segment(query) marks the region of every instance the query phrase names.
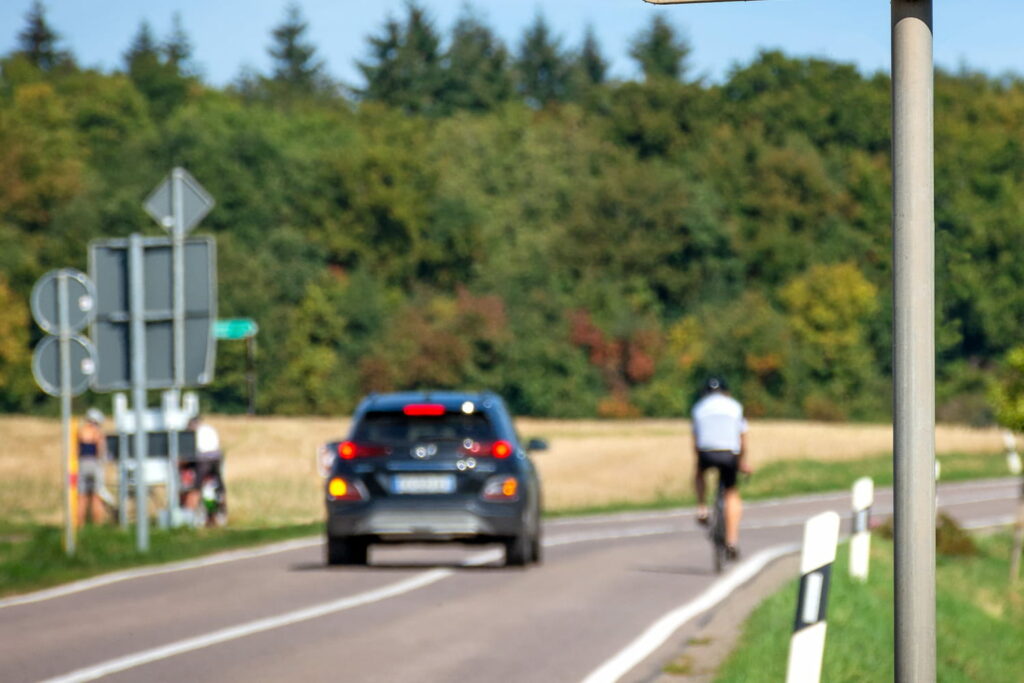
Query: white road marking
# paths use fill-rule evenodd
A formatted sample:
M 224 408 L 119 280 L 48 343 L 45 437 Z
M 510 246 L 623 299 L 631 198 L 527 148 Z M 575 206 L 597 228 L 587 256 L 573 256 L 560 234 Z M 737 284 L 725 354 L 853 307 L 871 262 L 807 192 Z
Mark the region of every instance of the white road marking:
M 248 622 L 110 660 L 49 679 L 44 683 L 77 683 L 91 680 L 192 651 L 266 631 L 384 600 L 423 588 L 455 574 L 456 569 L 435 569 L 414 576 L 391 585 L 279 615 Z M 608 540 L 648 535 L 675 533 L 677 529 L 666 525 L 625 531 L 568 535 L 547 540 L 544 545 L 549 547 L 601 540 Z M 478 553 L 461 564 L 464 566 L 476 566 L 501 559 L 504 551 L 497 549 Z
M 248 622 L 107 661 L 50 679 L 45 683 L 74 683 L 88 681 L 195 650 L 269 630 L 383 600 L 416 590 L 446 578 L 455 572 L 451 569 L 437 569 L 421 573 L 408 579 L 384 587 L 337 600 L 271 617 Z
M 0 608 L 33 603 L 69 595 L 127 580 L 200 568 L 236 561 L 255 558 L 320 545 L 324 542 L 322 536 L 317 536 L 292 540 L 259 547 L 229 551 L 200 558 L 151 567 L 146 567 L 109 573 L 59 586 L 14 597 L 0 600 Z
M 800 544 L 786 544 L 763 550 L 735 567 L 731 572 L 714 583 L 697 598 L 678 607 L 661 618 L 628 645 L 584 678 L 584 683 L 613 683 L 649 656 L 662 645 L 683 625 L 698 615 L 713 607 L 730 595 L 733 591 L 753 577 L 771 562 L 785 555 L 799 550 Z

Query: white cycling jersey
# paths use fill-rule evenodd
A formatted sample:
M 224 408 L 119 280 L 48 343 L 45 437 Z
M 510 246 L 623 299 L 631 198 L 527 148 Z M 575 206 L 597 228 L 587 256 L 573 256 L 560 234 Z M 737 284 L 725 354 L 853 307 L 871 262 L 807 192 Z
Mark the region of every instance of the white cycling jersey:
M 713 392 L 696 403 L 692 410 L 692 425 L 696 447 L 700 451 L 730 451 L 739 455 L 741 448 L 741 435 L 747 432 L 747 423 L 743 415 L 742 405 L 731 397 L 719 392 Z

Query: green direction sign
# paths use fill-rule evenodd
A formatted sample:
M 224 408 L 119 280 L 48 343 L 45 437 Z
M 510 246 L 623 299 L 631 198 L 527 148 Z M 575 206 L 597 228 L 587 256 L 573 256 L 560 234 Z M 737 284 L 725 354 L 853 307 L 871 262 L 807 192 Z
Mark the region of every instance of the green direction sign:
M 214 335 L 216 339 L 231 340 L 240 340 L 255 336 L 259 329 L 257 324 L 254 320 L 247 318 L 238 318 L 236 319 L 228 319 L 216 320 L 214 324 Z

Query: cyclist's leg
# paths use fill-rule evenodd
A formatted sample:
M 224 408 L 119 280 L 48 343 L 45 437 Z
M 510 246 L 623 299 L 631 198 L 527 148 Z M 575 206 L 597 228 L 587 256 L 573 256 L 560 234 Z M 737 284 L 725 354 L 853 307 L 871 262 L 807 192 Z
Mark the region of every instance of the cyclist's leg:
M 697 502 L 697 514 L 698 520 L 706 520 L 708 515 L 706 500 L 706 473 L 708 466 L 699 455 L 695 464 L 695 476 L 694 483 Z
M 719 470 L 725 489 L 726 544 L 734 548 L 738 545 L 739 537 L 739 528 L 742 515 L 742 503 L 737 484 L 737 469 L 735 465 L 719 467 Z

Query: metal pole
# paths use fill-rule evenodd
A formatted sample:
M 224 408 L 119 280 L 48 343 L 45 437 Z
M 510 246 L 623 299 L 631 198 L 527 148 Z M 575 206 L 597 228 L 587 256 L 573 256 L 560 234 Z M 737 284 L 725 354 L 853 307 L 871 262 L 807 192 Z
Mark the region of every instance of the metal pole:
M 178 397 L 185 384 L 185 271 L 183 241 L 185 233 L 184 216 L 183 170 L 176 167 L 171 172 L 171 188 L 173 223 L 172 230 L 173 310 L 174 376 L 173 388 Z M 174 528 L 177 524 L 179 503 L 178 498 L 179 446 L 178 430 L 168 428 L 169 449 L 168 458 L 167 501 L 168 525 Z
M 248 415 L 255 415 L 255 390 L 256 386 L 255 363 L 255 347 L 256 343 L 254 334 L 246 339 L 247 351 L 247 367 Z
M 148 495 L 145 468 L 148 452 L 148 441 L 144 421 L 146 405 L 146 373 L 145 310 L 144 299 L 145 293 L 142 237 L 138 234 L 132 234 L 130 240 L 129 267 L 130 295 L 132 389 L 135 417 L 135 457 L 137 540 L 137 548 L 141 553 L 149 550 L 148 507 Z
M 933 63 L 932 0 L 892 0 L 893 185 L 894 371 L 895 615 L 895 678 L 902 683 L 926 683 L 935 680 L 935 607 L 934 292 Z
M 69 297 L 67 280 L 68 276 L 66 272 L 62 271 L 57 274 L 58 294 L 58 340 L 59 338 L 62 430 L 62 466 L 63 480 L 61 488 L 64 499 L 64 519 L 65 525 L 64 546 L 68 556 L 74 556 L 76 549 L 76 541 L 73 515 L 78 511 L 72 509 L 71 502 L 70 487 L 72 483 L 70 479 L 70 432 L 72 391 L 71 384 L 70 337 L 71 333 L 68 316 Z

